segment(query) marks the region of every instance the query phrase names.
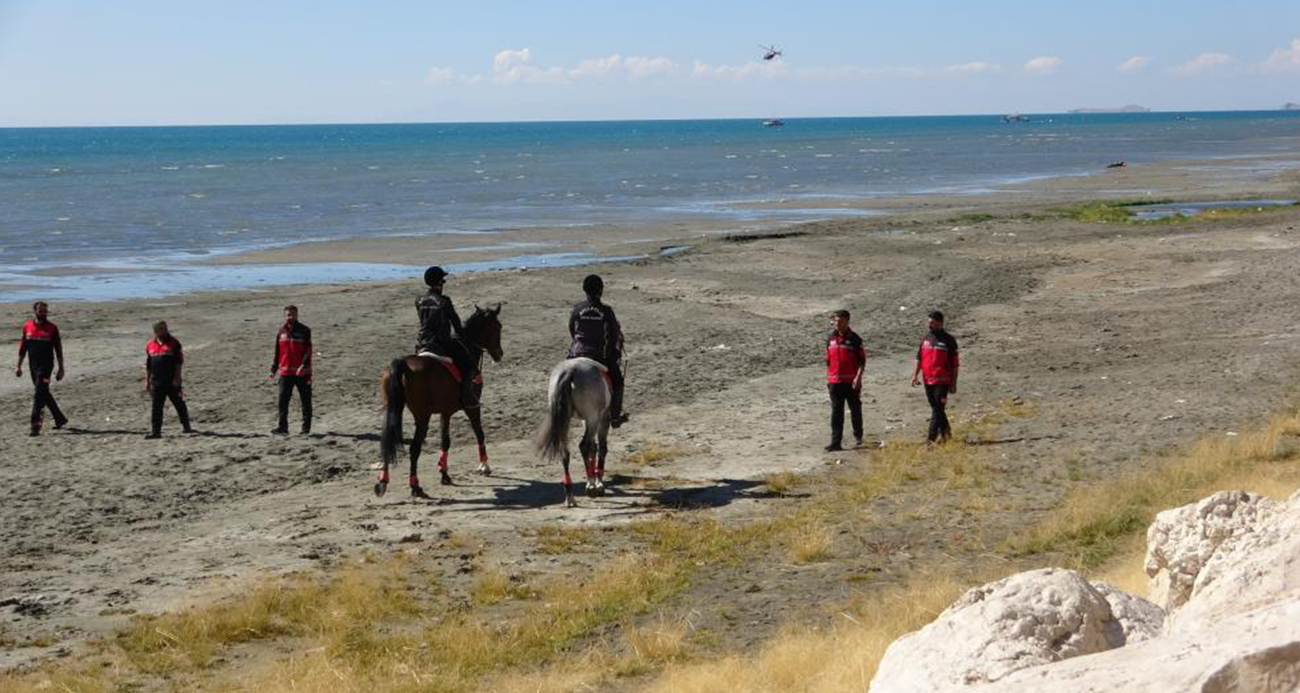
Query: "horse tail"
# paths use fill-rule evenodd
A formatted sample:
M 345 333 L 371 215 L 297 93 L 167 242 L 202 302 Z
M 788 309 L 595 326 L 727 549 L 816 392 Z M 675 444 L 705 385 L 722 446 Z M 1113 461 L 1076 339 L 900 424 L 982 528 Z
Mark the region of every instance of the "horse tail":
M 573 370 L 564 368 L 557 377 L 550 393 L 550 407 L 547 417 L 538 435 L 537 446 L 542 458 L 550 460 L 562 457 L 567 446 L 568 431 L 573 413 L 572 392 Z
M 405 395 L 404 376 L 411 372 L 404 358 L 397 358 L 391 362 L 386 379 L 384 394 L 386 414 L 381 436 L 381 450 L 383 462 L 387 465 L 394 464 L 402 439 L 403 412 L 405 405 Z

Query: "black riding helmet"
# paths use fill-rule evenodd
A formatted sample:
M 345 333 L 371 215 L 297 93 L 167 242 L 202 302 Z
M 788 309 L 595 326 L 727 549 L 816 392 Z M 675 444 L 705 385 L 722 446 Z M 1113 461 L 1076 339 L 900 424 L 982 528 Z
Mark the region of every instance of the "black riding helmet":
M 586 294 L 594 296 L 603 292 L 604 283 L 601 277 L 592 273 L 583 279 L 583 289 Z
M 427 269 L 424 275 L 424 280 L 427 285 L 431 287 L 443 282 L 444 278 L 449 274 L 439 266 L 432 266 Z

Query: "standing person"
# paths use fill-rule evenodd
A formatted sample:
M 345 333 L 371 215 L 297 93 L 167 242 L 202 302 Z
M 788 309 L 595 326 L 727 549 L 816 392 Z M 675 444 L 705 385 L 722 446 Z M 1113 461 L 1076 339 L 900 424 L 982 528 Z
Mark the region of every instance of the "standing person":
M 420 323 L 417 339 L 416 354 L 432 353 L 451 358 L 461 373 L 461 403 L 464 410 L 475 409 L 479 407 L 475 381 L 479 365 L 460 339 L 463 327 L 452 301 L 444 292 L 446 277 L 450 275 L 440 267 L 434 266 L 426 270 L 424 280 L 429 289 L 425 295 L 415 301 Z
M 827 381 L 831 404 L 831 443 L 824 449 L 829 452 L 842 450 L 842 442 L 844 418 L 844 404 L 848 404 L 856 447 L 861 447 L 863 436 L 863 424 L 861 398 L 862 378 L 865 366 L 865 351 L 863 341 L 850 327 L 850 313 L 846 310 L 837 310 L 832 315 L 833 331 L 826 341 Z
M 271 369 L 272 377 L 279 375 L 278 425 L 271 433 L 279 435 L 288 435 L 288 409 L 294 389 L 298 390 L 302 414 L 301 434 L 305 435 L 310 433 L 312 421 L 312 337 L 310 328 L 298 321 L 298 308 L 294 304 L 284 308 L 285 322 L 278 332 Z
M 583 279 L 583 289 L 587 298 L 573 307 L 569 321 L 569 329 L 572 341 L 567 358 L 587 357 L 606 367 L 612 384 L 610 408 L 610 426 L 617 429 L 630 418 L 622 410 L 625 383 L 621 368 L 623 333 L 612 308 L 602 301 L 604 284 L 600 276 L 592 274 Z
M 38 436 L 42 425 L 44 409 L 48 408 L 53 418 L 55 430 L 63 428 L 68 420 L 58 406 L 50 390 L 51 374 L 57 382 L 65 377 L 64 357 L 60 334 L 56 325 L 48 319 L 48 306 L 43 300 L 33 303 L 34 318 L 27 321 L 23 326 L 15 375 L 21 378 L 24 356 L 28 361 L 30 376 L 35 387 L 31 418 L 31 436 Z M 57 358 L 57 371 L 54 365 Z
M 928 330 L 920 345 L 912 380 L 913 388 L 923 379 L 926 394 L 932 413 L 927 439 L 929 443 L 946 442 L 951 436 L 951 430 L 946 413 L 947 396 L 956 393 L 959 367 L 958 345 L 956 339 L 945 330 L 943 312 L 935 311 L 929 315 Z
M 182 389 L 182 372 L 184 361 L 182 346 L 170 333 L 166 321 L 159 321 L 153 325 L 154 337 L 146 345 L 146 361 L 145 368 L 146 390 L 151 396 L 151 432 L 146 439 L 157 439 L 161 437 L 164 402 L 170 400 L 176 411 L 185 433 L 193 433 Z

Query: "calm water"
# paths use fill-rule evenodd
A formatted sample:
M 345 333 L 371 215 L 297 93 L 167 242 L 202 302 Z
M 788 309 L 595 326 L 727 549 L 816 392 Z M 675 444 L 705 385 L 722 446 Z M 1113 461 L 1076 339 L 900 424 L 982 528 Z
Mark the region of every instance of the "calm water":
M 742 201 L 949 191 L 977 193 L 1000 183 L 1063 174 L 1094 172 L 1115 159 L 1138 163 L 1177 158 L 1229 157 L 1289 151 L 1300 134 L 1300 112 L 1036 116 L 1032 123 L 1006 124 L 990 116 L 788 120 L 785 128 L 763 128 L 754 120 L 485 124 L 22 129 L 0 129 L 0 263 L 8 281 L 33 269 L 92 263 L 167 265 L 243 249 L 376 234 L 477 233 L 505 227 L 572 225 L 579 235 L 587 224 L 692 215 L 753 216 L 728 207 Z

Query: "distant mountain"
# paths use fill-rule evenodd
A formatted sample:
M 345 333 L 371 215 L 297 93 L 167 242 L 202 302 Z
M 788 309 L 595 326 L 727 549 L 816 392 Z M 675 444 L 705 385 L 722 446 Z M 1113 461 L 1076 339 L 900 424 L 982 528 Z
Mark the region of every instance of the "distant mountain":
M 1300 110 L 1300 103 L 1289 102 L 1283 106 L 1283 110 Z
M 1145 113 L 1150 112 L 1150 109 L 1139 105 L 1128 105 L 1123 107 L 1113 108 L 1079 108 L 1071 110 L 1070 113 L 1079 114 L 1096 114 L 1119 113 Z

